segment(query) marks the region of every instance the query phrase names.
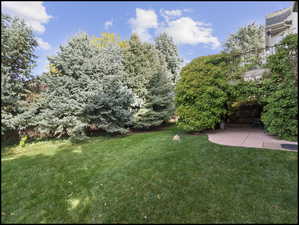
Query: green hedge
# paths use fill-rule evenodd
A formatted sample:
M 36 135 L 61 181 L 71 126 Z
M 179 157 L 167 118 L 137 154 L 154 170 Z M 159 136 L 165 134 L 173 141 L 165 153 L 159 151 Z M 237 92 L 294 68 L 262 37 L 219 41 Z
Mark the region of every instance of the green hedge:
M 219 54 L 217 55 L 205 56 L 195 59 L 181 70 L 181 78 L 177 84 L 176 89 L 176 113 L 178 117 L 178 126 L 183 129 L 189 131 L 198 131 L 210 128 L 215 128 L 216 125 L 220 123 L 223 118 L 227 113 L 227 109 L 226 102 L 228 101 L 229 95 L 227 92 L 228 88 L 226 77 L 228 70 L 228 64 L 229 56 L 225 54 Z
M 271 77 L 263 81 L 263 91 L 264 97 L 262 101 L 265 104 L 261 119 L 265 126 L 267 131 L 272 134 L 277 135 L 282 138 L 290 140 L 297 140 L 298 132 L 298 85 L 295 76 L 295 71 L 294 62 L 299 58 L 292 57 L 290 53 L 298 48 L 298 35 L 289 35 L 281 41 L 280 45 L 274 55 L 269 56 L 267 67 L 271 69 Z

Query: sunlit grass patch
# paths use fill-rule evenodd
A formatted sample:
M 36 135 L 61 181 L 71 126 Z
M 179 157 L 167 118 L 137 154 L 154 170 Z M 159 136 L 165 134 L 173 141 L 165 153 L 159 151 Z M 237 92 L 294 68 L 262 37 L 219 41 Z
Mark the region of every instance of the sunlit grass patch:
M 122 137 L 93 137 L 83 144 L 73 144 L 66 140 L 46 141 L 26 144 L 22 152 L 13 153 L 15 147 L 4 150 L 11 153 L 2 155 L 1 203 L 3 223 L 297 223 L 297 187 L 298 181 L 297 166 L 297 152 L 288 152 L 223 146 L 210 143 L 205 135 L 197 136 L 189 135 L 173 127 L 164 130 L 132 134 Z M 171 140 L 175 134 L 179 134 L 181 138 L 180 142 Z

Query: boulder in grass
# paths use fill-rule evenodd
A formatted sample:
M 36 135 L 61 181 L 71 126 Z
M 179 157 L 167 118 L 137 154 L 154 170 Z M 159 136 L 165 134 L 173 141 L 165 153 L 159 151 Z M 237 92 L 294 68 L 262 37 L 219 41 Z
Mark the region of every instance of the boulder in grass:
M 180 136 L 179 135 L 175 135 L 173 138 L 173 141 L 180 141 Z

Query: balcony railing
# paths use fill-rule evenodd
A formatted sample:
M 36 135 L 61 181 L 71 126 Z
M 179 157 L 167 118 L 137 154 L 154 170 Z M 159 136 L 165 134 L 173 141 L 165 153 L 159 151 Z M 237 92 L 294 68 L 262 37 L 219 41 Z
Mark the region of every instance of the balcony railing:
M 267 63 L 267 60 L 269 56 L 275 54 L 279 46 L 283 46 L 280 44 L 278 44 L 273 46 L 257 49 L 253 49 L 241 52 L 237 52 L 231 53 L 233 63 L 236 63 L 242 66 L 243 65 L 250 64 L 263 65 Z M 289 49 L 289 54 L 290 60 L 294 61 L 298 60 L 298 52 L 297 48 L 293 48 L 295 49 Z
M 239 66 L 243 67 L 247 66 L 249 71 L 250 70 L 257 70 L 263 68 L 265 64 L 267 64 L 269 56 L 275 54 L 279 46 L 283 45 L 280 44 L 269 47 L 268 47 L 257 49 L 253 49 L 241 52 L 236 52 L 231 54 L 231 59 L 229 63 L 233 65 L 232 69 L 235 66 Z M 293 66 L 296 81 L 297 83 L 298 77 L 298 71 L 297 67 L 298 63 L 298 49 L 296 48 L 290 48 L 289 51 L 289 59 Z M 244 78 L 245 80 L 245 75 Z

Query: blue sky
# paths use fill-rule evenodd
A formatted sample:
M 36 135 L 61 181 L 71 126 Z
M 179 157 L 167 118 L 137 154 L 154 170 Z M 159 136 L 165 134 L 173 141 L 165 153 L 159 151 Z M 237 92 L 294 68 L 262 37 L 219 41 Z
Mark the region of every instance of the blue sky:
M 215 2 L 211 1 L 207 2 L 191 2 L 185 1 L 177 2 L 148 2 L 144 1 L 136 2 L 90 2 L 86 1 L 78 2 L 74 2 L 70 1 L 66 2 L 1 2 L 1 3 L 2 12 L 21 17 L 32 27 L 40 45 L 36 50 L 37 60 L 37 66 L 33 71 L 34 75 L 39 75 L 46 70 L 47 62 L 47 56 L 55 55 L 57 50 L 60 45 L 66 43 L 69 38 L 77 32 L 84 31 L 91 35 L 99 36 L 101 32 L 112 32 L 120 35 L 122 39 L 128 39 L 133 32 L 137 32 L 140 36 L 142 40 L 151 42 L 158 33 L 164 31 L 169 33 L 175 40 L 178 46 L 181 57 L 187 62 L 199 56 L 219 53 L 222 49 L 222 45 L 231 33 L 235 32 L 240 27 L 253 22 L 260 24 L 264 24 L 266 14 L 291 6 L 293 1 L 272 1 Z

